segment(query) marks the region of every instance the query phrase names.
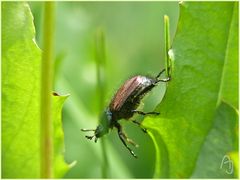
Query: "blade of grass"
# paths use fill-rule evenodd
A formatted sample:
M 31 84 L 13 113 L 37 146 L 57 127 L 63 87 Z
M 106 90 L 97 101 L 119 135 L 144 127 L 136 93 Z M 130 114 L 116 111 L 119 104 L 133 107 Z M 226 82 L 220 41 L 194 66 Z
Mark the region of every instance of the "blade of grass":
M 96 55 L 95 53 L 96 59 L 97 79 L 97 89 L 99 100 L 98 98 L 99 105 L 98 109 L 99 117 L 99 122 L 100 120 L 101 114 L 103 109 L 104 109 L 105 89 L 106 85 L 105 76 L 105 39 L 103 31 L 100 29 L 98 29 L 96 33 L 95 46 Z M 102 171 L 102 178 L 107 178 L 108 174 L 107 170 L 108 168 L 108 160 L 106 150 L 106 142 L 104 136 L 101 141 L 101 145 L 103 158 Z
M 171 77 L 171 62 L 170 58 L 168 54 L 168 52 L 170 48 L 170 37 L 169 22 L 169 17 L 166 15 L 164 15 L 164 31 L 165 47 L 165 63 L 166 75 L 167 77 Z
M 42 70 L 41 74 L 42 78 L 41 83 L 41 123 L 40 121 L 41 129 L 40 136 L 41 140 L 40 169 L 41 178 L 53 178 L 53 148 L 52 135 L 53 131 L 52 112 L 51 114 L 52 108 L 52 99 L 51 94 L 52 90 L 53 72 L 52 73 L 53 65 L 53 44 L 54 26 L 53 28 L 54 20 L 54 2 L 44 2 L 44 17 L 43 42 L 42 65 Z

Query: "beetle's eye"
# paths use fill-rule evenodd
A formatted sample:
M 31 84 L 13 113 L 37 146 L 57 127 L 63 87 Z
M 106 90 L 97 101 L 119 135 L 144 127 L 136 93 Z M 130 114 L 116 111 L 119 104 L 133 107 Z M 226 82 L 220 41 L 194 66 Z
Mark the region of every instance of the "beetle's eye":
M 107 113 L 107 117 L 109 121 L 112 119 L 112 113 Z

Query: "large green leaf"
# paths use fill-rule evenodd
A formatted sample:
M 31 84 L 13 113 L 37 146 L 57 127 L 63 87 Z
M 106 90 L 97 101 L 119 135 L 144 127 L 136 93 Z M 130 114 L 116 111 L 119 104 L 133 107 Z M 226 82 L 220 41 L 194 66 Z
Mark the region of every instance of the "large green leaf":
M 238 109 L 238 101 L 239 97 L 238 92 L 239 94 L 238 87 L 239 87 L 238 82 L 239 81 L 238 77 L 238 66 L 239 68 L 238 61 L 239 54 L 238 52 L 239 48 L 238 46 L 239 38 L 238 40 L 239 34 L 238 36 L 239 31 L 238 28 L 239 24 L 238 15 L 239 12 L 238 7 L 239 9 L 238 3 L 235 3 L 233 14 L 231 21 L 231 25 L 229 31 L 229 35 L 227 43 L 226 53 L 226 57 L 223 74 L 221 92 L 221 97 L 219 97 L 233 106 Z
M 27 3 L 19 2 L 3 2 L 2 5 L 2 86 L 2 176 L 5 178 L 40 178 L 40 91 L 40 74 L 41 52 L 34 41 L 35 30 L 33 24 L 33 18 Z M 57 96 L 53 98 L 54 135 L 54 151 L 55 149 L 54 158 L 55 165 L 54 167 L 55 177 L 61 177 L 68 168 L 68 166 L 64 163 L 62 154 L 63 148 L 63 134 L 61 124 L 61 110 L 65 97 Z
M 233 15 L 234 9 L 234 2 L 221 2 L 217 3 L 205 2 L 185 2 L 180 5 L 180 17 L 176 34 L 173 42 L 172 49 L 174 56 L 174 68 L 171 80 L 168 85 L 167 91 L 163 100 L 157 109 L 161 114 L 157 117 L 149 117 L 144 120 L 144 125 L 147 127 L 156 147 L 156 162 L 155 177 L 185 178 L 190 177 L 196 164 L 197 158 L 202 145 L 213 123 L 216 107 L 219 101 L 221 85 L 223 82 L 223 72 L 227 57 L 227 52 L 232 46 L 228 44 L 230 35 L 232 32 L 231 25 L 235 15 Z
M 238 115 L 235 109 L 223 102 L 222 102 L 218 108 L 214 120 L 214 124 L 205 141 L 202 147 L 201 152 L 198 158 L 194 173 L 192 177 L 195 178 L 233 178 L 234 173 L 233 172 L 233 164 L 228 163 L 224 162 L 231 159 L 229 153 L 238 149 L 235 149 L 234 145 L 237 140 L 235 132 L 238 126 Z
M 26 3 L 4 2 L 2 4 L 2 84 L 2 166 L 2 174 L 4 178 L 30 178 L 39 177 L 39 164 L 40 160 L 39 151 L 39 123 L 40 109 L 39 105 L 40 93 L 40 66 L 41 54 L 40 50 L 36 45 L 34 41 L 34 29 L 31 12 L 27 4 Z

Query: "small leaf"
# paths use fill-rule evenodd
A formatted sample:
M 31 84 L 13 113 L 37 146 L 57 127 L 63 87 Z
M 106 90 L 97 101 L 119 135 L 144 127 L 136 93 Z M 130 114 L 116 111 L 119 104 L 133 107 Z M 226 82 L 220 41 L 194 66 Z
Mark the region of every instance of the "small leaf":
M 149 117 L 145 119 L 143 124 L 148 128 L 156 147 L 156 162 L 155 177 L 160 178 L 164 177 L 177 178 L 186 178 L 190 177 L 194 169 L 199 152 L 204 141 L 212 125 L 217 103 L 219 101 L 219 97 L 223 71 L 226 59 L 226 51 L 230 45 L 227 44 L 232 21 L 234 9 L 234 2 L 221 2 L 217 3 L 205 2 L 183 2 L 180 7 L 180 17 L 176 34 L 172 47 L 172 51 L 174 54 L 174 70 L 172 73 L 172 78 L 168 85 L 167 91 L 163 100 L 157 109 L 161 114 L 157 117 Z
M 65 163 L 63 156 L 62 156 L 64 152 L 64 134 L 62 128 L 62 121 L 61 114 L 63 105 L 66 99 L 69 95 L 64 95 L 66 96 L 53 96 L 53 110 L 54 128 L 54 135 L 53 139 L 54 143 L 54 176 L 55 178 L 59 178 L 63 177 L 65 173 L 70 169 L 69 165 Z

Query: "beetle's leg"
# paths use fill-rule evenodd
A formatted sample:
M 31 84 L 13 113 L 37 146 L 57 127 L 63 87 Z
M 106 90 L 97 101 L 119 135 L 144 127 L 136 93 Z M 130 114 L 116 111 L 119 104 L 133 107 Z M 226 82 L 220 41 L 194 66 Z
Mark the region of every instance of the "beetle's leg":
M 159 78 L 165 70 L 164 68 L 156 77 L 156 82 L 153 84 L 155 85 L 159 82 L 166 82 L 170 81 L 171 78 L 169 77 L 163 79 L 159 79 Z M 170 69 L 169 67 L 168 69 Z
M 121 129 L 121 134 L 126 141 L 136 147 L 140 146 L 139 145 L 135 143 L 132 139 L 128 138 L 126 134 L 123 132 L 122 127 L 120 127 Z
M 158 83 L 159 82 L 166 82 L 170 81 L 171 78 L 169 77 L 162 79 L 157 79 L 155 83 L 154 84 L 154 85 Z
M 81 131 L 86 132 L 91 131 L 95 131 L 97 129 L 81 129 Z
M 95 138 L 95 135 L 94 135 L 92 136 L 85 136 L 87 139 L 92 140 L 94 136 Z
M 122 131 L 122 134 L 125 140 L 129 143 L 136 147 L 139 147 L 139 145 L 135 143 L 132 139 L 128 138 L 126 134 Z
M 88 139 L 91 140 L 95 137 L 94 141 L 95 141 L 96 144 L 98 138 L 97 138 L 95 134 L 92 136 L 84 136 Z M 96 131 L 96 129 L 81 129 L 81 131 L 85 132 L 92 131 Z
M 141 123 L 135 120 L 132 120 L 132 122 L 136 124 L 141 128 L 144 133 L 147 133 L 147 129 L 143 127 Z
M 92 140 L 95 136 L 94 142 L 96 143 L 98 139 L 95 135 L 91 136 L 87 136 L 87 134 L 85 137 L 90 140 Z
M 156 77 L 157 80 L 165 70 L 164 68 Z
M 122 130 L 122 126 L 118 123 L 116 123 L 115 126 L 118 130 L 118 134 L 120 139 L 124 145 L 135 158 L 137 158 L 136 154 L 130 149 L 124 140 L 125 138 L 124 139 L 124 134 Z
M 140 111 L 136 110 L 132 110 L 132 112 L 137 113 L 141 115 L 147 115 L 151 114 L 155 115 L 159 115 L 161 113 L 155 112 L 145 112 L 147 113 Z

